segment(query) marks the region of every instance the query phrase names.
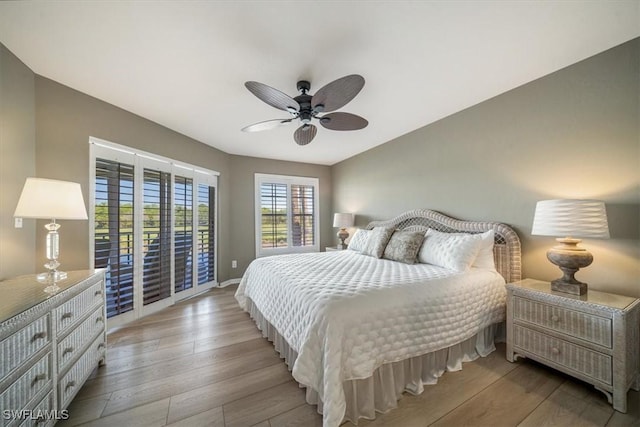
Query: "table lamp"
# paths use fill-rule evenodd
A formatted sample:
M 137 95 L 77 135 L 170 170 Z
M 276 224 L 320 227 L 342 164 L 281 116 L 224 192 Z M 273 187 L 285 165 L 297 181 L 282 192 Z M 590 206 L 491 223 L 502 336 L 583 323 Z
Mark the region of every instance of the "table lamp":
M 547 251 L 547 258 L 564 272 L 562 277 L 551 282 L 552 290 L 581 296 L 587 292 L 587 284 L 577 280 L 574 276 L 579 269 L 589 266 L 593 260 L 592 254 L 582 247 L 578 246 L 582 238 L 609 238 L 609 232 L 605 206 L 604 202 L 595 200 L 558 199 L 539 201 L 536 207 L 531 235 L 555 236 L 560 243 Z
M 67 273 L 57 270 L 60 264 L 58 260 L 59 254 L 59 236 L 58 231 L 60 227 L 56 220 L 84 220 L 88 219 L 85 207 L 80 184 L 72 182 L 30 177 L 26 180 L 13 217 L 25 218 L 48 219 L 52 221 L 44 227 L 49 231 L 46 238 L 46 254 L 48 262 L 43 265 L 50 271 L 36 275 L 38 280 L 50 284 L 44 291 L 52 294 L 57 286 L 55 282 L 67 278 Z

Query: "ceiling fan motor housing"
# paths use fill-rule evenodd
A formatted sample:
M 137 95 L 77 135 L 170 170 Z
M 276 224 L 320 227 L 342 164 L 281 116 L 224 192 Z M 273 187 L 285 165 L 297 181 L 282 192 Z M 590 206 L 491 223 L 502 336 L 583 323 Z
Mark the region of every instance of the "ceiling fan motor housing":
M 294 98 L 294 100 L 300 105 L 300 109 L 298 113 L 299 120 L 304 123 L 309 123 L 313 117 L 313 113 L 311 105 L 312 96 L 304 93 Z

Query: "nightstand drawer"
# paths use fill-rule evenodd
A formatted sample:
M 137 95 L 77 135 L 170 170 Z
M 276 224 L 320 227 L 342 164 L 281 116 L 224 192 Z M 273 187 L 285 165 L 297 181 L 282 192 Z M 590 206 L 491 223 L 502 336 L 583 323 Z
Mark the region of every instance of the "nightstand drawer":
M 514 330 L 513 342 L 514 346 L 582 374 L 607 384 L 612 384 L 612 360 L 610 356 L 590 350 L 586 348 L 522 327 L 518 325 L 514 325 L 513 332 Z
M 612 320 L 607 318 L 532 300 L 525 298 L 514 296 L 513 301 L 514 320 L 519 320 L 531 323 L 587 341 L 610 348 L 612 348 Z

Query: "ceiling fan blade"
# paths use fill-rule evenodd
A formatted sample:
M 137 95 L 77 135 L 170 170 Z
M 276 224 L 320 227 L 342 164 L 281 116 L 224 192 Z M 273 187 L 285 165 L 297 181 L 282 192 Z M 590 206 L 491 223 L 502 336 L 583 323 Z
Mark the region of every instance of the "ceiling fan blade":
M 293 119 L 272 119 L 274 120 L 269 120 L 256 123 L 249 125 L 241 129 L 242 131 L 247 132 L 254 132 L 273 129 L 291 123 Z
M 310 124 L 304 124 L 295 131 L 294 135 L 294 139 L 298 145 L 306 145 L 310 143 L 316 135 L 317 131 L 317 126 Z
M 347 130 L 357 130 L 362 129 L 368 125 L 368 121 L 360 116 L 354 114 L 342 112 L 333 112 L 325 115 L 319 118 L 321 125 L 326 128 L 332 130 L 346 131 Z
M 245 87 L 257 97 L 266 103 L 278 109 L 290 112 L 300 111 L 300 105 L 293 98 L 278 90 L 267 85 L 253 81 L 245 82 Z
M 316 92 L 313 96 L 311 104 L 314 110 L 318 112 L 327 112 L 334 111 L 342 107 L 352 100 L 360 91 L 363 88 L 365 81 L 363 77 L 357 74 L 353 74 L 338 79 L 324 86 Z

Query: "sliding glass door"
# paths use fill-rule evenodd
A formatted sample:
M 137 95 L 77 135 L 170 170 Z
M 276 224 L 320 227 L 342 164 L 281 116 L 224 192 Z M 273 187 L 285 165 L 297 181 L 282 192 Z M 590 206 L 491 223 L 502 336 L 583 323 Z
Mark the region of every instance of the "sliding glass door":
M 217 259 L 216 216 L 217 174 L 145 153 L 139 153 L 126 148 L 92 138 L 91 150 L 94 176 L 91 189 L 93 200 L 91 208 L 93 266 L 107 269 L 106 284 L 109 326 L 129 321 L 172 304 L 176 301 L 217 285 L 216 274 Z

